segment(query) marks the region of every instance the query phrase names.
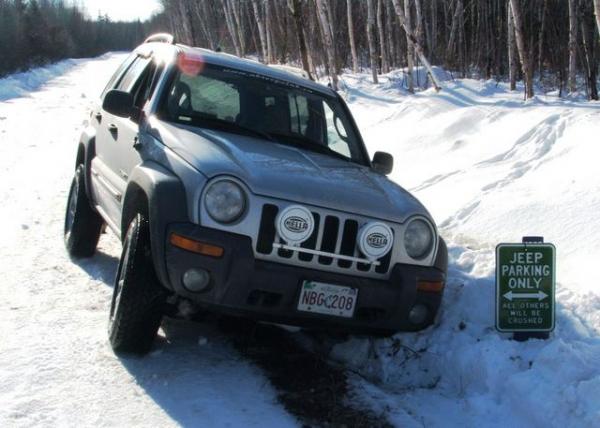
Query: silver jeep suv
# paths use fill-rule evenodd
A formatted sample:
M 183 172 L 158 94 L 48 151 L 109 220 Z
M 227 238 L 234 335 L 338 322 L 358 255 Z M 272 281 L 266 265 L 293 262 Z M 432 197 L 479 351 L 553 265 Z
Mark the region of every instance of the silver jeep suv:
M 447 249 L 426 209 L 409 193 L 385 177 L 392 169 L 392 156 L 378 151 L 371 161 L 356 125 L 343 99 L 329 88 L 276 68 L 214 52 L 175 44 L 169 35 L 155 35 L 136 49 L 111 77 L 78 143 L 75 174 L 69 195 L 65 224 L 65 244 L 71 257 L 92 257 L 105 224 L 122 239 L 123 248 L 114 288 L 109 325 L 110 342 L 116 351 L 148 352 L 168 305 L 186 300 L 198 309 L 291 325 L 378 334 L 421 329 L 432 323 L 440 305 L 447 272 Z

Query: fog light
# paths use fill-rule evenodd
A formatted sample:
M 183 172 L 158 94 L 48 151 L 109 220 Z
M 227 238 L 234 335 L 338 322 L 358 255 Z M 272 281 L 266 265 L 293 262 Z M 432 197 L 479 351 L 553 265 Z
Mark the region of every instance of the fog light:
M 417 304 L 411 309 L 408 316 L 409 320 L 412 324 L 417 325 L 421 324 L 425 322 L 429 314 L 429 310 L 425 305 L 421 304 Z
M 203 269 L 197 269 L 193 268 L 186 271 L 183 276 L 182 281 L 185 288 L 190 291 L 195 292 L 200 292 L 204 291 L 208 288 L 210 281 L 210 276 L 209 272 Z

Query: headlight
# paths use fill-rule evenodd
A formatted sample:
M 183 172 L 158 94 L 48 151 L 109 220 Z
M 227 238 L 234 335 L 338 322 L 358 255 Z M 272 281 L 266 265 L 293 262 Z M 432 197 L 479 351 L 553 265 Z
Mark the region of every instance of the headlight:
M 207 212 L 215 221 L 222 223 L 230 223 L 238 219 L 244 212 L 246 205 L 246 195 L 240 186 L 234 182 L 229 180 L 223 180 L 212 183 L 206 192 L 204 201 Z
M 404 234 L 404 244 L 408 254 L 411 258 L 416 259 L 422 258 L 429 253 L 433 245 L 433 235 L 432 230 L 428 223 L 421 219 L 417 219 L 410 222 L 406 228 Z

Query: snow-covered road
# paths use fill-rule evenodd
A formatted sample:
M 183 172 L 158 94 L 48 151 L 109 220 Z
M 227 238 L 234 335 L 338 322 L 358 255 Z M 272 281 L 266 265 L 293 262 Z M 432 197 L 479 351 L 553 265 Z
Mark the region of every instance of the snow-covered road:
M 400 426 L 600 426 L 600 277 L 596 265 L 600 257 L 600 176 L 598 172 L 600 104 L 543 97 L 524 104 L 519 93 L 509 93 L 503 85 L 473 80 L 447 81 L 441 94 L 428 91 L 409 97 L 399 89 L 400 76 L 392 73 L 377 86 L 370 84 L 367 75 L 345 75 L 346 97 L 370 149 L 393 152 L 397 164 L 391 178 L 412 191 L 429 207 L 450 245 L 450 276 L 440 324 L 419 334 L 405 334 L 381 341 L 355 337 L 334 346 L 329 357 L 361 376 L 352 376 L 355 398 Z M 209 326 L 178 321 L 167 322 L 155 352 L 143 359 L 115 357 L 106 340 L 107 311 L 120 246 L 111 233 L 102 236 L 98 254 L 92 259 L 75 264 L 66 256 L 62 241 L 63 212 L 75 156 L 75 143 L 87 108 L 124 55 L 112 54 L 90 60 L 72 60 L 0 81 L 0 266 L 3 281 L 0 290 L 0 426 L 297 426 L 297 421 L 276 401 L 277 393 L 262 371 L 233 348 L 230 337 Z M 518 343 L 494 331 L 494 245 L 504 241 L 517 241 L 525 234 L 541 234 L 558 247 L 557 327 L 550 340 Z
M 0 103 L 0 270 L 2 279 L 0 293 L 0 426 L 196 426 L 296 426 L 297 422 L 276 402 L 276 396 L 268 381 L 257 368 L 237 354 L 227 338 L 200 324 L 173 322 L 157 351 L 144 359 L 116 357 L 107 342 L 107 314 L 120 247 L 118 240 L 110 232 L 102 237 L 98 254 L 92 259 L 74 264 L 65 253 L 62 237 L 64 207 L 73 167 L 77 138 L 90 100 L 97 96 L 124 55 L 108 55 L 94 60 L 68 61 L 53 67 L 51 72 L 28 77 L 35 90 Z M 199 338 L 209 339 L 205 345 L 199 345 Z M 41 86 L 39 81 L 48 78 L 48 82 Z

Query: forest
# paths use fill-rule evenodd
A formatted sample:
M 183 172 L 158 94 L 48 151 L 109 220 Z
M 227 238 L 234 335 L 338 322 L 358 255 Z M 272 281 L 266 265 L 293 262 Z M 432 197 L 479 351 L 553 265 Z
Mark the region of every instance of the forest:
M 144 25 L 139 22 L 112 22 L 105 16 L 90 18 L 85 16 L 81 9 L 61 0 L 0 0 L 0 76 L 71 57 L 91 57 L 113 50 L 130 50 L 144 40 L 145 32 Z
M 600 0 L 296 0 L 163 0 L 164 12 L 155 22 L 161 28 L 167 28 L 181 42 L 230 52 L 240 56 L 255 55 L 265 63 L 297 63 L 313 76 L 328 75 L 332 86 L 337 87 L 337 77 L 345 67 L 357 71 L 370 70 L 374 82 L 378 75 L 393 68 L 438 65 L 458 76 L 510 81 L 513 89 L 517 81 L 524 80 L 526 98 L 532 97 L 536 90 L 547 91 L 558 90 L 560 95 L 578 92 L 584 93 L 591 99 L 598 100 L 598 66 L 599 60 Z M 409 71 L 406 84 L 409 91 L 414 91 L 416 83 Z
M 525 98 L 530 98 L 537 92 L 557 91 L 562 96 L 575 93 L 584 94 L 590 99 L 598 100 L 598 68 L 600 61 L 600 0 L 212 0 L 162 0 L 164 10 L 147 22 L 113 23 L 105 17 L 88 18 L 75 6 L 67 5 L 61 0 L 0 0 L 0 74 L 68 57 L 92 56 L 106 51 L 131 49 L 150 33 L 164 31 L 174 34 L 179 43 L 221 50 L 242 57 L 253 57 L 264 63 L 291 63 L 303 68 L 313 78 L 327 77 L 332 87 L 338 88 L 338 76 L 346 69 L 371 73 L 373 82 L 391 69 L 407 68 L 405 87 L 411 92 L 424 85 L 425 80 L 413 81 L 413 69 L 433 70 L 434 65 L 442 67 L 456 77 L 468 77 L 508 81 L 514 89 L 517 81 L 523 81 Z M 432 71 L 426 84 L 439 85 Z

